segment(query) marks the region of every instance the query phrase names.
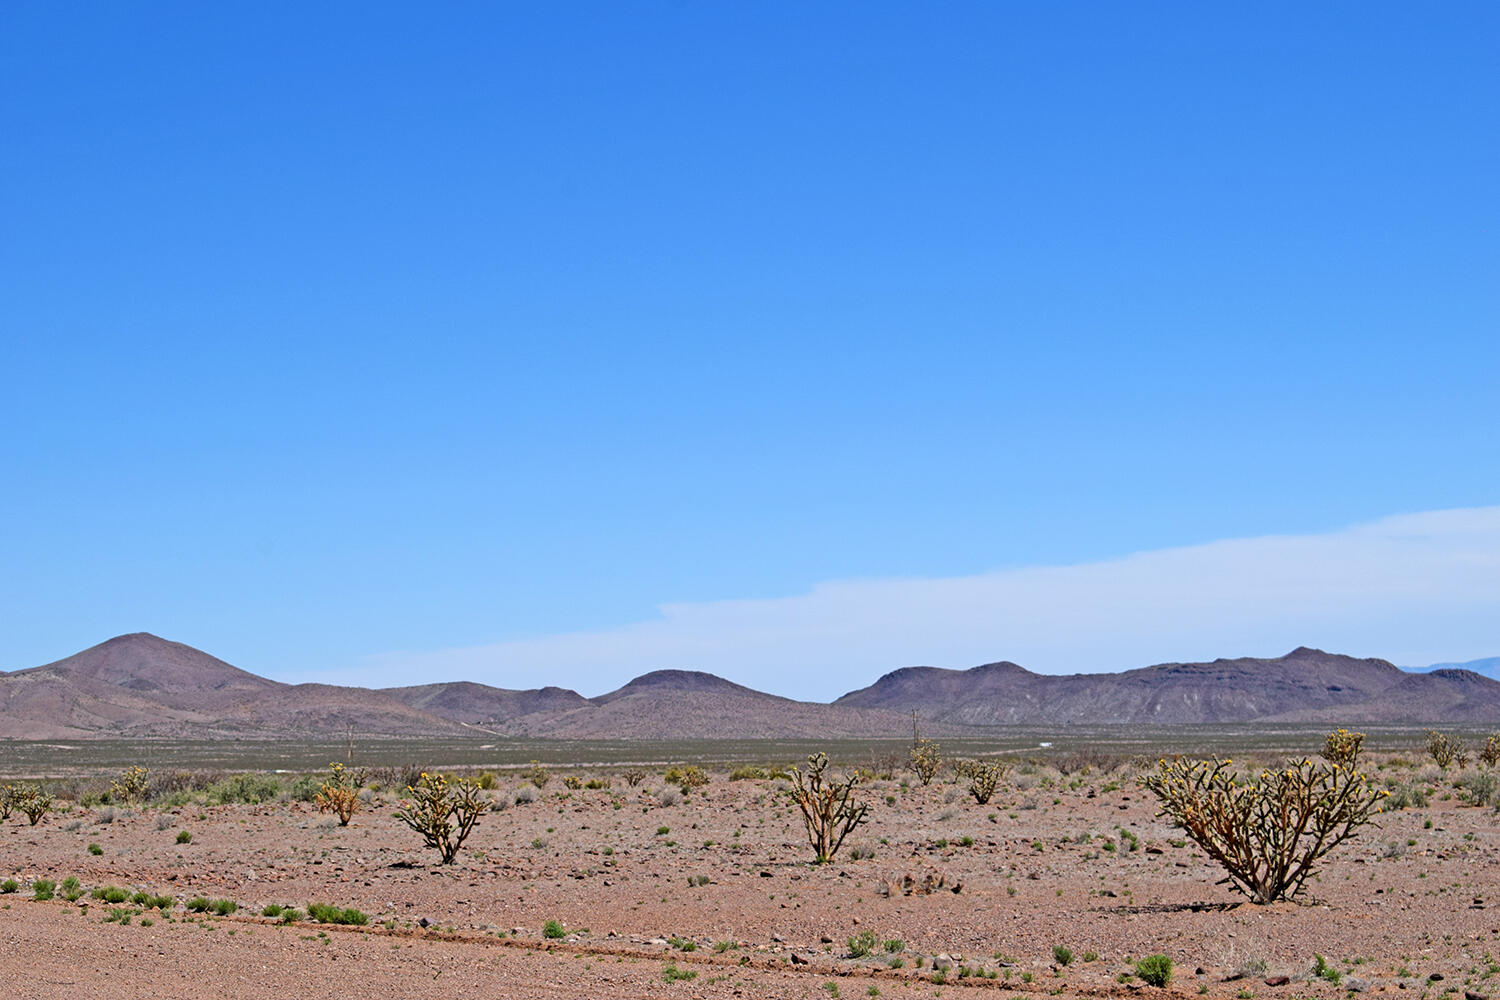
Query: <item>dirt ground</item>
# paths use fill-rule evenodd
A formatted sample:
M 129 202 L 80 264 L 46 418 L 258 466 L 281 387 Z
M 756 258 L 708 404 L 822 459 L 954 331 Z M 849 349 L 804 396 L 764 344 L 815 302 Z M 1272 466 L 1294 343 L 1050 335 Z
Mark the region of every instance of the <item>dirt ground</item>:
M 1021 996 L 1347 997 L 1350 992 L 1488 998 L 1496 989 L 1500 943 L 1500 827 L 1491 809 L 1468 805 L 1434 769 L 1401 774 L 1433 788 L 1429 806 L 1392 811 L 1337 850 L 1297 904 L 1249 905 L 1218 881 L 1223 874 L 1163 820 L 1128 771 L 1065 777 L 1046 767 L 1014 776 L 987 806 L 975 803 L 960 784 L 877 781 L 863 788 L 871 815 L 832 864 L 812 866 L 799 815 L 771 780 L 731 780 L 717 772 L 708 788 L 666 805 L 659 771 L 637 787 L 569 791 L 554 777 L 532 802 L 516 803 L 514 777 L 493 793 L 506 807 L 485 815 L 454 865 L 444 867 L 394 815 L 395 799 L 383 791 L 345 827 L 302 802 L 128 810 L 67 805 L 34 828 L 16 816 L 0 827 L 0 876 L 16 880 L 16 891 L 0 895 L 0 979 L 8 996 L 253 997 L 286 995 L 552 997 L 928 997 L 986 990 Z M 35 901 L 30 883 L 69 877 L 88 890 L 108 885 L 172 897 L 166 911 L 95 899 Z M 304 907 L 311 901 L 360 909 L 369 925 L 348 927 L 259 916 L 267 903 Z M 1163 991 L 1126 976 L 1133 960 L 1154 952 L 1175 960 L 1174 982 Z M 234 900 L 239 909 L 228 917 L 189 913 L 183 905 L 196 896 Z M 852 958 L 850 938 L 873 933 L 873 954 Z M 1316 955 L 1324 956 L 1328 977 L 1312 975 Z M 562 925 L 561 938 L 543 934 L 548 920 Z M 1054 956 L 1055 945 L 1072 950 L 1067 965 Z

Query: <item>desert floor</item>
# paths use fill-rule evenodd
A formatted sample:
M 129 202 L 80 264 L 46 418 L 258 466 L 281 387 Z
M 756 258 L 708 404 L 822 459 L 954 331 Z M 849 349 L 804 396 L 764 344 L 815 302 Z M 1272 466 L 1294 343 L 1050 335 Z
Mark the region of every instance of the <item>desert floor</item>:
M 985 806 L 972 801 L 961 784 L 876 781 L 861 789 L 872 811 L 834 863 L 813 867 L 797 811 L 768 779 L 732 781 L 721 771 L 704 790 L 664 805 L 660 770 L 632 789 L 615 774 L 612 789 L 567 790 L 555 776 L 532 802 L 517 803 L 514 774 L 492 793 L 506 808 L 485 814 L 455 864 L 444 867 L 394 815 L 395 796 L 379 791 L 346 828 L 302 802 L 125 810 L 66 804 L 36 827 L 14 816 L 0 828 L 0 876 L 16 880 L 16 891 L 0 895 L 0 981 L 7 996 L 230 997 L 286 996 L 673 997 L 966 996 L 980 990 L 1018 996 L 1346 997 L 1348 990 L 1419 997 L 1491 995 L 1500 972 L 1500 827 L 1491 809 L 1466 804 L 1447 774 L 1412 766 L 1385 773 L 1432 788 L 1429 806 L 1389 812 L 1335 852 L 1298 902 L 1251 906 L 1218 882 L 1222 873 L 1162 819 L 1129 770 L 1066 776 L 1042 765 L 1023 769 Z M 110 885 L 172 897 L 165 911 L 93 899 L 34 901 L 30 883 L 72 876 L 87 890 Z M 267 903 L 305 907 L 310 901 L 357 908 L 371 917 L 367 927 L 281 922 L 259 915 Z M 1177 963 L 1172 986 L 1158 990 L 1128 976 L 1133 958 L 1164 952 Z M 190 913 L 182 905 L 195 896 L 235 900 L 239 909 L 228 917 Z M 876 937 L 874 954 L 851 958 L 849 940 L 867 931 Z M 1342 981 L 1311 975 L 1318 954 Z M 544 936 L 547 921 L 561 923 L 564 937 Z M 1070 964 L 1057 962 L 1054 945 L 1072 950 Z

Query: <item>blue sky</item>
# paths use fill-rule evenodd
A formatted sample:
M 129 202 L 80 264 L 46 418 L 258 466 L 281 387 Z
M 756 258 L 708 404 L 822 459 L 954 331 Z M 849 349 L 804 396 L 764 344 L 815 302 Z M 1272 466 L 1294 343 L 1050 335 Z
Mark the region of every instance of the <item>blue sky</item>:
M 271 676 L 417 679 L 449 667 L 506 687 L 570 680 L 596 694 L 648 664 L 712 669 L 786 693 L 845 690 L 916 657 L 1013 658 L 1042 671 L 1130 665 L 994 633 L 995 607 L 937 616 L 888 648 L 802 638 L 800 662 L 744 661 L 717 643 L 631 647 L 624 636 L 674 607 L 794 599 L 837 581 L 939 581 L 1080 565 L 1262 536 L 1336 537 L 1396 515 L 1500 505 L 1500 198 L 1499 8 L 1491 4 L 1058 5 L 557 5 L 78 6 L 14 3 L 0 17 L 0 469 L 0 668 L 29 667 L 125 631 L 153 630 Z M 1412 602 L 1378 616 L 1401 630 L 1328 629 L 1353 652 L 1463 660 L 1500 651 L 1492 603 L 1461 616 Z M 1171 605 L 1136 657 L 1281 652 L 1325 630 L 1250 613 L 1206 633 L 1175 633 Z M 529 642 L 612 636 L 579 659 L 519 661 Z M 1058 639 L 1093 628 L 1101 602 L 1059 597 L 1077 613 L 1050 626 Z M 1497 565 L 1492 533 L 1478 532 L 1445 564 Z M 887 616 L 889 605 L 853 601 L 837 635 Z M 1437 568 L 1430 593 L 1469 594 Z M 491 650 L 456 662 L 440 650 Z

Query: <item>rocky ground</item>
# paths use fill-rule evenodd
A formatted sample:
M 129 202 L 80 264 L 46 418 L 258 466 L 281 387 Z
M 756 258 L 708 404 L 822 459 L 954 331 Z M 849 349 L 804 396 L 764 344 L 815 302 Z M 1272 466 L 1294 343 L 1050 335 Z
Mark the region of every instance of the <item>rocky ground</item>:
M 126 809 L 66 803 L 35 828 L 14 816 L 0 828 L 0 874 L 17 884 L 0 898 L 0 979 L 12 996 L 285 996 L 288 989 L 345 996 L 816 997 L 965 995 L 974 988 L 1028 996 L 1346 997 L 1348 990 L 1410 997 L 1491 996 L 1500 952 L 1500 823 L 1434 768 L 1392 767 L 1380 775 L 1431 789 L 1429 805 L 1390 812 L 1338 850 L 1298 903 L 1251 906 L 1218 882 L 1223 873 L 1162 820 L 1127 768 L 1079 775 L 1038 766 L 1020 768 L 987 806 L 974 803 L 961 784 L 876 781 L 862 789 L 872 810 L 834 863 L 813 867 L 800 816 L 772 780 L 732 780 L 719 772 L 705 789 L 683 797 L 654 774 L 634 789 L 614 774 L 612 789 L 566 789 L 558 777 L 520 796 L 514 775 L 490 794 L 504 808 L 485 815 L 453 866 L 443 866 L 394 815 L 395 797 L 377 791 L 347 828 L 303 802 Z M 280 921 L 259 915 L 271 903 L 305 909 L 310 901 L 358 909 L 370 918 L 364 927 Z M 1172 986 L 1158 991 L 1130 975 L 1134 960 L 1155 952 L 1176 962 Z M 76 902 L 33 900 L 32 883 L 72 876 L 85 893 Z M 106 885 L 170 898 L 166 909 L 94 898 Z M 183 905 L 197 897 L 235 901 L 233 914 L 191 913 Z M 863 934 L 872 951 L 856 958 Z

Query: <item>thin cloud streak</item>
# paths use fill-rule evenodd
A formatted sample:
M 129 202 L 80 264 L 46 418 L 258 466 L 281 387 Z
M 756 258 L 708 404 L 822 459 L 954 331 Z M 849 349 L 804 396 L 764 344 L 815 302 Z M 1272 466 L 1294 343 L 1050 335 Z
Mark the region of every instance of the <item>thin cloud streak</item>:
M 760 689 L 800 698 L 830 699 L 903 665 L 924 664 L 964 667 L 1005 658 L 1044 673 L 1111 671 L 1169 661 L 1241 655 L 1272 656 L 1301 644 L 1415 664 L 1496 655 L 1500 642 L 1500 510 L 1498 506 L 1395 516 L 1329 533 L 1236 539 L 1147 552 L 1095 563 L 1012 569 L 956 578 L 835 580 L 793 597 L 665 604 L 658 618 L 607 629 L 506 641 L 477 647 L 380 654 L 359 669 L 364 684 L 372 674 L 389 684 L 464 678 L 509 688 L 555 684 L 597 695 L 651 669 L 702 669 Z

